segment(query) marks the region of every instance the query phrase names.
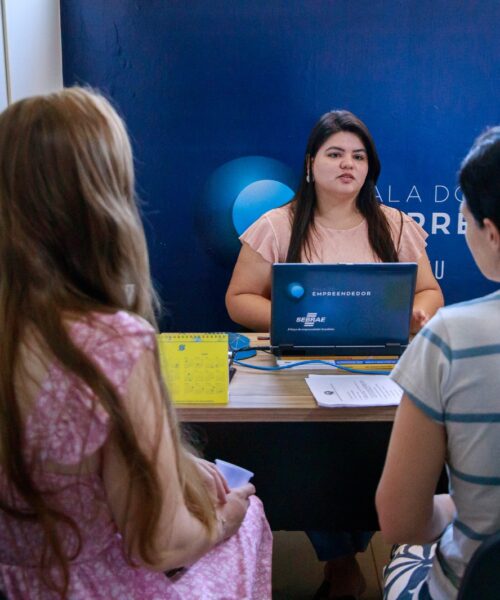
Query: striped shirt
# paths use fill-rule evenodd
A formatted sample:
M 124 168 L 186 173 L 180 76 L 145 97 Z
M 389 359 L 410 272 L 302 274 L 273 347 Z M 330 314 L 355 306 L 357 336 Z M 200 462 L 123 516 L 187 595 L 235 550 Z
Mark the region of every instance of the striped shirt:
M 392 376 L 419 409 L 447 429 L 447 466 L 450 483 L 450 491 L 457 509 L 456 519 L 446 530 L 440 541 L 441 565 L 435 560 L 428 580 L 430 593 L 434 599 L 455 597 L 456 591 L 449 580 L 459 580 L 471 556 L 482 540 L 500 529 L 500 291 L 487 296 L 441 309 L 413 341 L 394 370 Z M 443 576 L 442 566 L 448 571 L 449 577 Z

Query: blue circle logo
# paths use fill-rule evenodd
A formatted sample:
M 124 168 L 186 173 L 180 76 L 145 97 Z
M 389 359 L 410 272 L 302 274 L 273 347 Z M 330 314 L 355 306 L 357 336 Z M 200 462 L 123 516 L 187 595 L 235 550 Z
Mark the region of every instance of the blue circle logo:
M 297 300 L 301 299 L 304 295 L 305 294 L 305 290 L 303 286 L 299 283 L 295 282 L 291 282 L 287 287 L 288 295 L 292 298 Z
M 257 181 L 244 188 L 237 197 L 233 206 L 233 224 L 239 236 L 254 222 L 263 214 L 271 209 L 284 204 L 292 199 L 294 195 L 294 191 L 287 185 L 279 181 L 266 179 Z
M 261 156 L 248 156 L 229 161 L 214 171 L 208 180 L 196 213 L 197 225 L 201 240 L 217 261 L 226 266 L 233 266 L 240 248 L 239 236 L 256 220 L 265 212 L 282 205 L 292 199 L 297 183 L 297 178 L 290 168 L 278 160 Z

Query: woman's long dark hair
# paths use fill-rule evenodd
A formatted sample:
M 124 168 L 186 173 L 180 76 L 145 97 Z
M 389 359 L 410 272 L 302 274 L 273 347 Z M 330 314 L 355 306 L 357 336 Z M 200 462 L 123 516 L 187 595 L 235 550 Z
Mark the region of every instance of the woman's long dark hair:
M 480 227 L 484 226 L 483 222 L 485 218 L 490 218 L 499 230 L 500 228 L 500 125 L 489 129 L 477 138 L 468 154 L 462 163 L 459 178 L 461 187 L 469 209 Z
M 367 152 L 368 164 L 368 174 L 356 200 L 357 208 L 367 221 L 369 242 L 376 255 L 384 262 L 398 262 L 397 249 L 393 241 L 389 224 L 375 195 L 375 187 L 380 171 L 380 163 L 373 140 L 365 124 L 353 114 L 345 110 L 338 110 L 325 113 L 313 128 L 308 141 L 300 186 L 290 204 L 292 215 L 291 237 L 286 262 L 301 262 L 302 252 L 310 261 L 312 246 L 312 236 L 317 199 L 314 181 L 306 181 L 312 161 L 319 149 L 330 136 L 341 131 L 351 132 L 360 138 Z

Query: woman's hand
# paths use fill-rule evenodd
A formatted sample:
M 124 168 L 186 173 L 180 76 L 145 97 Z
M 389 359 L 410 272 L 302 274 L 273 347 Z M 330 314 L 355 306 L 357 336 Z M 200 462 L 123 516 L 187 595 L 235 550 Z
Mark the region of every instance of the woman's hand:
M 255 487 L 249 483 L 241 487 L 232 489 L 226 497 L 226 502 L 217 509 L 217 515 L 220 525 L 220 541 L 227 539 L 237 532 L 247 512 L 249 504 L 249 497 L 255 493 Z
M 424 252 L 418 261 L 416 284 L 413 310 L 410 329 L 411 333 L 417 333 L 437 311 L 441 307 L 444 305 L 444 299 L 439 284 L 435 278 L 426 252 Z
M 412 316 L 411 320 L 410 329 L 411 333 L 416 333 L 430 320 L 430 315 L 426 311 L 421 308 L 414 308 L 412 312 Z
M 456 515 L 456 507 L 453 500 L 449 494 L 438 494 L 434 496 L 434 511 L 436 514 L 435 518 L 439 518 L 442 525 L 442 533 L 445 528 L 455 519 Z
M 227 500 L 227 496 L 230 492 L 230 490 L 226 480 L 213 463 L 193 455 L 192 458 L 196 465 L 199 473 L 215 505 L 221 504 L 225 504 Z

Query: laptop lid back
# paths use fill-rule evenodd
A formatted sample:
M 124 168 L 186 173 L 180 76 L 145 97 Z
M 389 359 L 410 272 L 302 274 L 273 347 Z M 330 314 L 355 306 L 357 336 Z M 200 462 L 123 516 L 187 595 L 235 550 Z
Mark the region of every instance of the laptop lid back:
M 400 354 L 408 344 L 409 332 L 417 268 L 415 263 L 330 264 L 290 263 L 277 263 L 273 265 L 272 296 L 271 343 L 274 353 L 281 354 L 381 355 Z

